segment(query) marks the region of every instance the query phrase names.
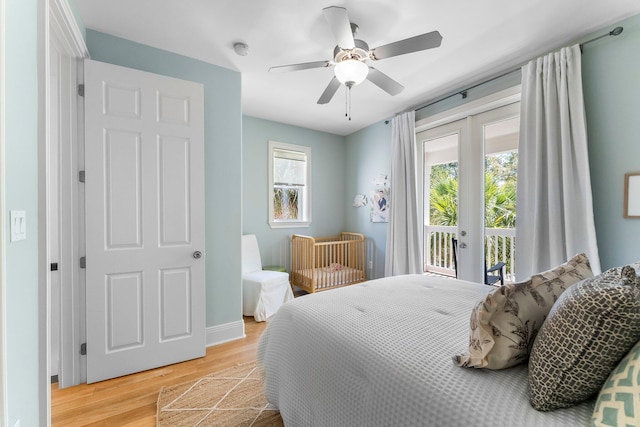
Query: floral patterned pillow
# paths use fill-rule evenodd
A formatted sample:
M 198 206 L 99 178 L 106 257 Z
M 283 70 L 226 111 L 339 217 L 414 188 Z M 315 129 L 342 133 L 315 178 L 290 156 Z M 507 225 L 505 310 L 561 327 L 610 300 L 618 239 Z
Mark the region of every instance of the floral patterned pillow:
M 551 270 L 534 275 L 526 281 L 513 284 L 506 284 L 489 293 L 476 305 L 471 314 L 468 352 L 453 357 L 454 362 L 461 367 L 485 368 L 494 370 L 507 368 L 525 362 L 528 358 L 534 340 L 548 313 L 558 298 L 568 287 L 593 275 L 587 256 L 580 254 L 563 264 Z

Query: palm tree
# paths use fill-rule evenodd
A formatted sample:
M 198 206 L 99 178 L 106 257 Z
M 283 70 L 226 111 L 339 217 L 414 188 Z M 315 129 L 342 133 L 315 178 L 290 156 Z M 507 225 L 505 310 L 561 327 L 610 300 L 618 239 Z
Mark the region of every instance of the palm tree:
M 516 182 L 517 152 L 510 152 L 486 157 L 485 178 L 485 227 L 492 228 L 515 228 L 516 222 Z M 429 219 L 431 225 L 442 226 L 458 226 L 458 187 L 457 162 L 450 163 L 432 166 L 430 178 L 430 200 Z M 510 252 L 511 242 L 507 241 L 504 249 L 508 252 L 503 254 L 503 248 L 486 247 L 485 252 L 489 258 L 493 258 L 494 253 L 498 252 L 498 260 L 505 260 L 510 263 L 511 256 Z M 441 238 L 441 242 L 431 241 L 432 247 L 441 247 L 448 244 L 444 235 L 438 234 Z M 489 265 L 493 264 L 492 260 L 488 260 Z M 487 245 L 492 244 L 488 240 Z
M 432 166 L 430 181 L 431 182 L 430 195 L 430 225 L 455 226 L 458 222 L 457 210 L 458 189 L 457 162 Z
M 491 228 L 514 228 L 516 215 L 515 209 L 516 197 L 516 186 L 511 183 L 505 183 L 491 172 L 486 172 L 485 177 L 485 226 Z M 453 226 L 457 225 L 457 212 L 458 182 L 457 177 L 438 175 L 432 175 L 430 194 L 430 225 Z
M 516 197 L 517 175 L 517 151 L 513 151 L 486 157 L 485 170 L 485 226 L 492 228 L 515 228 L 516 218 Z
M 500 179 L 492 173 L 488 171 L 485 175 L 485 227 L 492 228 L 514 228 L 516 216 L 515 208 L 516 198 L 516 187 L 510 183 L 501 183 Z

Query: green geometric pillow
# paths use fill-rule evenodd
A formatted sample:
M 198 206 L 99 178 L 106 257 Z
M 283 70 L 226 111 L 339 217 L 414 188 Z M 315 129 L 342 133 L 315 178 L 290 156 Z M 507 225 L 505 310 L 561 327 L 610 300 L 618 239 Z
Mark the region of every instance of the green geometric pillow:
M 640 425 L 640 342 L 638 342 L 622 360 L 617 367 L 610 375 L 600 391 L 591 420 L 591 427 L 601 426 L 632 427 Z

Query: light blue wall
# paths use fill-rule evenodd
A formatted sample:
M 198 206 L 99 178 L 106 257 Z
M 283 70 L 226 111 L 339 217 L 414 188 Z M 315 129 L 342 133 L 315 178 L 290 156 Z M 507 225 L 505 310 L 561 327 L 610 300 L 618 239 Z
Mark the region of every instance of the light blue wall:
M 620 36 L 607 38 L 585 47 L 583 55 L 583 83 L 586 107 L 595 220 L 600 257 L 603 269 L 640 260 L 640 219 L 623 219 L 623 200 L 624 174 L 628 172 L 640 172 L 640 14 L 620 23 L 625 29 Z
M 387 230 L 387 223 L 371 223 L 370 218 L 370 207 L 357 208 L 352 206 L 355 194 L 365 194 L 368 198 L 371 191 L 375 189 L 371 181 L 380 174 L 390 174 L 391 160 L 391 123 L 380 122 L 346 137 L 346 156 L 347 160 L 345 182 L 344 186 L 346 190 L 344 202 L 345 208 L 346 227 L 351 231 L 363 233 L 367 238 L 367 260 L 372 261 L 373 269 L 367 269 L 367 277 L 371 279 L 383 277 Z M 393 204 L 393 194 L 390 194 L 390 203 Z
M 38 134 L 38 85 L 37 44 L 38 0 L 7 0 L 5 4 L 5 69 L 6 73 L 5 136 L 5 177 L 6 227 L 3 233 L 6 247 L 6 317 L 3 321 L 6 331 L 6 354 L 7 414 L 10 427 L 19 419 L 22 426 L 39 426 L 39 356 L 45 343 L 39 343 L 38 322 L 39 317 L 38 302 L 38 157 L 37 152 Z M 9 239 L 9 214 L 11 210 L 26 210 L 27 240 L 12 243 Z
M 345 169 L 346 165 L 344 137 L 256 118 L 245 116 L 243 122 L 243 234 L 256 234 L 260 248 L 263 265 L 290 265 L 290 239 L 292 234 L 301 234 L 315 236 L 330 236 L 346 230 L 343 206 L 345 195 Z M 272 229 L 268 223 L 268 140 L 311 147 L 312 187 L 312 223 L 309 227 L 301 228 Z
M 87 43 L 92 59 L 200 83 L 204 84 L 205 106 L 205 171 L 206 263 L 207 327 L 241 320 L 241 279 L 240 247 L 242 227 L 241 205 L 242 179 L 241 134 L 242 130 L 241 97 L 241 77 L 239 73 L 196 60 L 87 29 Z

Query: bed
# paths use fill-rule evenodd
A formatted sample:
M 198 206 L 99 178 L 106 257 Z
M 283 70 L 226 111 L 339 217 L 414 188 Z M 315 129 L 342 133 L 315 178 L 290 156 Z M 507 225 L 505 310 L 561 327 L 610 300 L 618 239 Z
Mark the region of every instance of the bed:
M 407 275 L 375 280 L 344 288 L 298 298 L 285 305 L 270 320 L 259 344 L 258 359 L 265 372 L 265 393 L 268 400 L 279 409 L 287 426 L 587 426 L 593 410 L 594 398 L 570 408 L 546 412 L 535 411 L 529 403 L 526 364 L 503 370 L 466 369 L 454 365 L 452 357 L 468 346 L 470 313 L 477 301 L 490 291 L 490 287 L 452 279 L 414 275 Z
M 365 262 L 365 236 L 359 233 L 341 232 L 339 236 L 321 237 L 314 237 L 295 234 L 292 237 L 292 264 L 290 278 L 292 285 L 310 293 L 346 286 L 366 281 Z

